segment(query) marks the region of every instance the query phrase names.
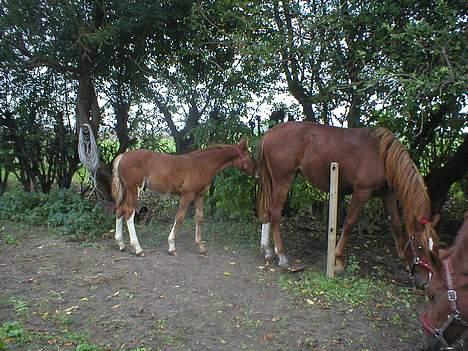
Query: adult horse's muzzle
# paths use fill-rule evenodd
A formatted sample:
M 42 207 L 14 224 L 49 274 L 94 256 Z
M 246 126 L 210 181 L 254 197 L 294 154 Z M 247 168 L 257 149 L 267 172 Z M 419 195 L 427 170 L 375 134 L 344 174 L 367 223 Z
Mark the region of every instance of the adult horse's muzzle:
M 464 351 L 468 350 L 468 330 L 454 341 L 454 342 L 450 344 L 440 340 L 440 337 L 435 335 L 430 335 L 425 332 L 423 339 L 423 351 Z

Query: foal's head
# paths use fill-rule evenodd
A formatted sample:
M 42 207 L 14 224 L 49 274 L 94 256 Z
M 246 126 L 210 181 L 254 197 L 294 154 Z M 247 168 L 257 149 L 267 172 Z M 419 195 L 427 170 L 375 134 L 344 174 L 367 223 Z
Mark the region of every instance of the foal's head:
M 237 149 L 238 157 L 234 160 L 233 166 L 239 169 L 249 175 L 254 177 L 256 170 L 256 165 L 254 161 L 248 148 L 248 140 L 244 138 L 237 144 Z
M 435 273 L 431 282 L 426 291 L 429 300 L 425 312 L 421 318 L 424 330 L 424 337 L 423 342 L 425 351 L 446 350 L 465 350 L 468 343 L 468 213 L 466 213 L 463 225 L 458 232 L 454 245 L 448 251 L 440 250 L 439 256 L 434 259 L 432 263 L 435 268 Z

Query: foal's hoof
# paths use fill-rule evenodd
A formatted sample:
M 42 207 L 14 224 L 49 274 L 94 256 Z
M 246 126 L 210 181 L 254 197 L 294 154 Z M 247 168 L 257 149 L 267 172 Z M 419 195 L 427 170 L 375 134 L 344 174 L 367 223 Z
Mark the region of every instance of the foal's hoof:
M 208 254 L 208 252 L 205 246 L 203 244 L 199 246 L 199 253 L 202 255 L 207 256 Z
M 341 275 L 345 273 L 345 271 L 344 266 L 339 265 L 341 266 L 336 266 L 334 270 L 335 275 Z
M 135 254 L 137 255 L 135 256 L 140 257 L 144 257 L 145 255 L 144 251 L 141 251 Z
M 176 250 L 171 250 L 173 251 L 168 251 L 168 254 L 172 256 L 177 256 L 177 254 Z

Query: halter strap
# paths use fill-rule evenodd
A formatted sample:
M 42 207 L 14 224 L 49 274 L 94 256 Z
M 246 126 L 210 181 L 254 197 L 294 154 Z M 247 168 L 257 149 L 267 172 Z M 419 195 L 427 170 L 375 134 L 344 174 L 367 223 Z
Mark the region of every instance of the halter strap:
M 424 216 L 420 218 L 419 221 L 420 224 L 424 225 L 432 223 L 430 219 L 427 217 Z
M 443 260 L 444 274 L 447 286 L 447 293 L 450 306 L 453 312 L 457 312 L 458 314 L 457 301 L 457 294 L 454 288 L 453 277 L 454 272 L 452 262 L 450 256 Z
M 410 268 L 410 275 L 414 274 L 415 267 L 419 265 L 425 268 L 431 275 L 434 274 L 434 269 L 430 262 L 428 261 L 423 257 L 421 258 L 418 254 L 416 250 L 415 241 L 415 237 L 411 236 L 405 246 L 404 251 L 405 252 L 410 248 L 413 256 L 413 260 L 412 264 Z

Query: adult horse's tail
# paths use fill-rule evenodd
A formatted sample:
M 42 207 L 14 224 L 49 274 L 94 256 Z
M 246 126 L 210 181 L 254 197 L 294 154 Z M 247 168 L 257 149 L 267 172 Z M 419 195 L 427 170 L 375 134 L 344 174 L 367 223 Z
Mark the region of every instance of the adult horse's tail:
M 122 183 L 122 182 L 119 171 L 119 164 L 123 155 L 122 153 L 115 158 L 113 165 L 112 194 L 114 198 L 116 206 L 118 206 L 121 204 L 125 197 L 125 189 Z
M 406 230 L 410 235 L 414 235 L 417 231 L 417 227 L 424 223 L 424 229 L 421 235 L 420 242 L 426 248 L 430 237 L 436 243 L 438 237 L 431 225 L 426 219 L 431 213 L 431 207 L 429 198 L 424 181 L 417 168 L 406 149 L 399 141 L 392 132 L 385 128 L 377 128 L 371 133 L 377 142 L 380 156 L 383 158 L 384 162 L 387 181 L 390 187 L 396 194 L 402 206 L 406 225 Z
M 257 174 L 259 178 L 259 184 L 260 182 L 258 201 L 257 206 L 257 210 L 258 216 L 262 223 L 266 223 L 269 222 L 269 209 L 271 201 L 271 194 L 272 182 L 270 166 L 269 167 L 268 161 L 264 152 L 263 146 L 265 139 L 268 134 L 266 134 L 259 143 L 257 147 Z

